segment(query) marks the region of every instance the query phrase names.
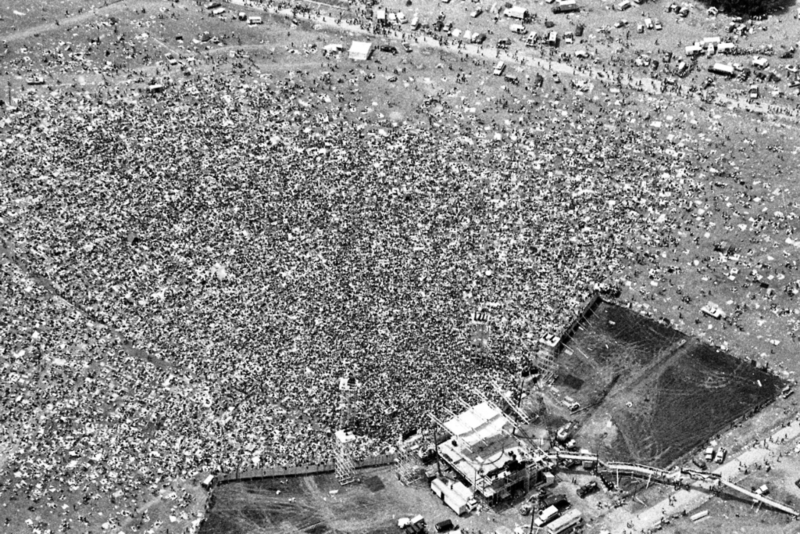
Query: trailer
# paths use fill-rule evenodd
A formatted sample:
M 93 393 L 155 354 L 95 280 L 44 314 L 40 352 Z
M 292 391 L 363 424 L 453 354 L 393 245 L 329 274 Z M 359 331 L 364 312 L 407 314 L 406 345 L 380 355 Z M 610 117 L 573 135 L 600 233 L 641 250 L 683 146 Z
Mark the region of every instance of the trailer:
M 470 510 L 470 505 L 468 501 L 462 494 L 463 492 L 457 491 L 454 487 L 456 483 L 445 481 L 436 477 L 431 483 L 431 489 L 435 495 L 439 498 L 458 515 L 460 516 L 466 513 Z
M 716 63 L 711 66 L 708 69 L 709 72 L 720 75 L 731 77 L 735 76 L 735 70 L 733 66 L 729 64 Z

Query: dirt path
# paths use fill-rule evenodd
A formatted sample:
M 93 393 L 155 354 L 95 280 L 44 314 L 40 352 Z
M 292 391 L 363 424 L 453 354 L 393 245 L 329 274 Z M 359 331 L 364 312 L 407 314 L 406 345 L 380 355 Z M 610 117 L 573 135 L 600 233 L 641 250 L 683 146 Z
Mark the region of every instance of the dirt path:
M 672 501 L 668 498 L 661 501 L 635 515 L 621 508 L 613 510 L 603 520 L 612 534 L 621 534 L 632 530 L 625 525 L 631 523 L 633 532 L 640 532 L 653 526 L 665 515 L 671 515 L 685 511 L 689 513 L 706 503 L 712 497 L 707 483 L 699 481 L 691 485 L 689 489 L 676 491 L 671 495 Z M 739 464 L 750 465 L 765 462 L 772 454 L 781 449 L 781 441 L 789 442 L 800 435 L 800 422 L 794 420 L 791 425 L 780 429 L 773 434 L 764 447 L 750 448 L 713 471 L 726 480 L 734 482 L 746 476 L 739 471 Z

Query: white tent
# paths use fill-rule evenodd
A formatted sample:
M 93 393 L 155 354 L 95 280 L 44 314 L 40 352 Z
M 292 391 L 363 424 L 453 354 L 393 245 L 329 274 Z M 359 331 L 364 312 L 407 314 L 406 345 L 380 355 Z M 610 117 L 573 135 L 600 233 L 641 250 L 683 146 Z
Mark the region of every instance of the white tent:
M 372 47 L 371 43 L 363 42 L 353 41 L 350 48 L 349 53 L 349 58 L 355 60 L 367 60 L 371 53 Z

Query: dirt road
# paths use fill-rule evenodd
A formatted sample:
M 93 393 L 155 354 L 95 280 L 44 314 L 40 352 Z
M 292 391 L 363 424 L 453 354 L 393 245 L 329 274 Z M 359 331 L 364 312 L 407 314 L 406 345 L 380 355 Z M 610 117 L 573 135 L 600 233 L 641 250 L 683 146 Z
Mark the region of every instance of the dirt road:
M 658 523 L 666 515 L 672 515 L 685 511 L 689 513 L 706 503 L 712 496 L 709 489 L 709 483 L 700 481 L 693 483 L 688 490 L 679 490 L 671 494 L 672 504 L 668 498 L 635 515 L 621 508 L 613 510 L 603 519 L 604 527 L 614 534 L 620 534 L 643 531 Z M 781 441 L 789 442 L 800 435 L 800 421 L 793 421 L 789 426 L 780 429 L 758 447 L 752 448 L 745 451 L 737 457 L 730 460 L 712 472 L 729 481 L 735 482 L 745 476 L 739 469 L 739 465 L 750 466 L 757 464 L 762 464 L 781 449 Z
M 510 65 L 516 65 L 522 73 L 526 67 L 534 67 L 562 75 L 599 81 L 605 85 L 623 87 L 656 95 L 664 94 L 666 87 L 662 81 L 647 77 L 623 76 L 615 76 L 608 72 L 591 66 L 578 69 L 568 64 L 539 57 L 533 54 L 534 48 L 519 50 L 511 54 L 495 49 L 487 49 L 475 44 L 458 45 L 442 44 L 429 36 L 415 35 L 419 46 L 447 51 L 452 53 L 492 60 L 501 60 Z M 785 109 L 777 116 L 777 110 L 764 103 L 755 103 L 721 94 L 717 94 L 713 101 L 717 105 L 733 110 L 735 109 L 795 122 L 800 121 L 800 115 L 797 110 Z M 302 15 L 300 19 L 312 21 L 317 25 L 346 31 L 354 34 L 376 36 L 359 26 L 349 24 L 343 21 L 338 23 L 331 17 L 312 15 Z M 294 18 L 290 9 L 281 10 L 267 6 L 252 5 L 246 0 L 230 0 L 230 4 L 245 6 L 278 15 Z M 703 103 L 704 99 L 703 94 L 677 83 L 668 91 Z M 400 40 L 404 33 L 389 29 L 386 37 Z

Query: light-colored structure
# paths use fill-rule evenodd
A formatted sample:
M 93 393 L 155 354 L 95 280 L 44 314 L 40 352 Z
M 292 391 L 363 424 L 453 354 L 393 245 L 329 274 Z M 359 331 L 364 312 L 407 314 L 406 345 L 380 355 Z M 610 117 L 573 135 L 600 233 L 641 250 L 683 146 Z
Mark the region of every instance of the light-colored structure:
M 335 431 L 335 474 L 337 479 L 341 485 L 346 485 L 355 481 L 355 467 L 352 458 L 351 446 L 355 440 L 355 436 L 351 433 L 341 430 Z
M 349 53 L 349 59 L 360 61 L 364 61 L 368 60 L 372 50 L 372 44 L 368 42 L 353 41 L 350 48 Z
M 540 449 L 531 445 L 522 435 L 515 435 L 514 430 L 520 427 L 489 400 L 473 406 L 443 422 L 432 416 L 430 417 L 453 437 L 438 446 L 439 456 L 459 474 L 470 486 L 472 491 L 480 494 L 492 503 L 506 498 L 514 487 L 519 487 L 527 491 L 540 482 L 544 481 L 544 472 L 553 466 L 552 460 Z

